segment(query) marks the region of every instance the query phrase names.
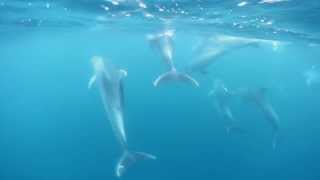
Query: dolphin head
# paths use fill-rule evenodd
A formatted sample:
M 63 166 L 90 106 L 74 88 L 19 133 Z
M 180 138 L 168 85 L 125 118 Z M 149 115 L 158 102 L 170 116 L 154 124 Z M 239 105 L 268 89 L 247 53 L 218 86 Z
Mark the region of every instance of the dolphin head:
M 94 71 L 97 73 L 104 71 L 105 67 L 104 60 L 103 62 L 103 57 L 99 56 L 94 56 L 94 58 L 93 56 L 91 60 L 93 67 Z
M 174 35 L 175 31 L 174 29 L 168 29 L 170 30 L 166 30 L 163 32 L 163 36 L 170 37 L 171 39 Z
M 217 79 L 214 81 L 214 85 L 213 85 L 214 87 L 212 88 L 216 89 L 214 90 L 220 92 L 229 93 L 229 91 L 227 87 L 226 87 L 224 83 L 221 79 Z

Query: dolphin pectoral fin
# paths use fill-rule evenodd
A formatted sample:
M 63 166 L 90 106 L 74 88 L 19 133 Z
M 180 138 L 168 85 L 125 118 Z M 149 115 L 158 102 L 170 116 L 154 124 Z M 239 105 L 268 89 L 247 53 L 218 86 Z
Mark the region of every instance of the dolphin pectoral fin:
M 199 87 L 199 83 L 193 78 L 187 74 L 183 73 L 180 73 L 179 75 L 179 79 L 185 81 L 185 82 L 189 82 L 193 84 L 195 87 Z
M 96 80 L 96 75 L 93 75 L 90 79 L 88 85 L 88 89 L 91 89 Z
M 125 151 L 121 158 L 120 159 L 116 167 L 116 176 L 120 178 L 120 176 L 121 178 L 130 166 L 131 166 L 138 161 L 143 160 L 156 160 L 157 158 L 156 156 L 143 152 L 133 152 Z
M 119 70 L 119 71 L 121 78 L 124 78 L 128 76 L 128 74 L 126 70 L 122 69 Z
M 158 87 L 161 82 L 168 80 L 171 78 L 172 74 L 171 72 L 167 72 L 163 74 L 162 74 L 159 76 L 158 77 L 155 81 L 154 79 L 153 85 L 156 87 Z

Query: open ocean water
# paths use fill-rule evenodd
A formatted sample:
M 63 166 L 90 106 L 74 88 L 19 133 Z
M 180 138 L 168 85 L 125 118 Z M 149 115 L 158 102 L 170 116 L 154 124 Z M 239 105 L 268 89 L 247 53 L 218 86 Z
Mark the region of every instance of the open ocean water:
M 320 110 L 320 0 L 120 0 L 0 0 L 0 180 L 198 180 L 320 180 Z M 127 141 L 121 146 L 121 131 L 124 126 Z M 95 58 L 102 59 L 105 64 L 99 67 Z M 88 82 L 93 75 L 92 87 L 88 90 Z M 161 79 L 156 79 L 165 72 L 170 72 Z M 107 104 L 101 101 L 105 94 Z M 116 169 L 125 171 L 119 174 Z M 140 154 L 134 151 L 150 153 Z

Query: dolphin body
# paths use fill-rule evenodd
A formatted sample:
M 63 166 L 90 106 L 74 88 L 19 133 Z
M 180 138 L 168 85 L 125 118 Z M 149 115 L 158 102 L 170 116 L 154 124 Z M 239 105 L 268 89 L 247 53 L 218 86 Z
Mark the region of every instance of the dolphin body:
M 275 51 L 279 44 L 279 42 L 277 41 L 267 40 L 251 38 L 247 38 L 234 36 L 221 35 L 217 35 L 207 39 L 204 44 L 200 47 L 200 54 L 196 59 L 196 60 L 190 63 L 187 67 L 187 72 L 199 72 L 205 74 L 207 73 L 207 68 L 218 60 L 225 55 L 236 50 L 241 49 L 248 47 L 259 47 L 263 44 L 268 44 L 272 45 L 272 46 Z
M 305 78 L 305 81 L 307 85 L 309 88 L 314 86 L 318 84 L 319 86 L 320 82 L 320 69 L 316 66 L 312 66 L 311 69 L 308 70 L 303 74 Z
M 133 152 L 129 151 L 127 141 L 125 129 L 124 125 L 123 110 L 124 103 L 123 84 L 123 78 L 127 76 L 127 72 L 124 70 L 120 70 L 116 69 L 113 65 L 109 64 L 105 64 L 102 57 L 95 56 L 92 59 L 94 74 L 90 80 L 88 87 L 91 88 L 95 82 L 96 83 L 101 95 L 102 101 L 109 120 L 111 124 L 112 128 L 117 139 L 120 144 L 123 151 L 123 154 L 117 164 L 115 171 L 117 177 L 121 177 L 125 172 L 129 166 L 130 166 L 140 159 L 150 159 L 154 160 L 157 158 L 155 156 L 142 152 Z
M 230 91 L 221 80 L 216 80 L 214 83 L 214 88 L 209 92 L 209 96 L 214 96 L 215 99 L 217 103 L 216 105 L 217 105 L 218 112 L 220 112 L 223 116 L 225 118 L 229 121 L 230 125 L 227 126 L 227 134 L 229 134 L 234 131 L 237 130 L 241 130 L 237 125 L 236 121 L 230 108 L 229 103 L 231 96 L 233 96 L 233 92 Z
M 186 82 L 191 84 L 196 87 L 199 87 L 199 83 L 193 78 L 189 75 L 185 73 L 177 71 L 173 61 L 173 39 L 174 31 L 172 30 L 166 30 L 165 32 L 157 34 L 152 34 L 147 36 L 147 40 L 148 40 L 152 48 L 153 48 L 160 52 L 161 56 L 165 63 L 169 71 L 160 75 L 153 83 L 154 86 L 157 87 L 163 82 L 174 81 Z
M 277 144 L 277 140 L 279 128 L 279 124 L 280 122 L 279 117 L 277 113 L 274 109 L 270 102 L 268 102 L 265 96 L 266 90 L 265 88 L 262 88 L 257 90 L 249 89 L 242 89 L 241 88 L 240 93 L 245 100 L 248 101 L 252 102 L 257 106 L 255 107 L 259 108 L 266 118 L 267 121 L 271 124 L 273 131 L 273 149 L 276 149 Z

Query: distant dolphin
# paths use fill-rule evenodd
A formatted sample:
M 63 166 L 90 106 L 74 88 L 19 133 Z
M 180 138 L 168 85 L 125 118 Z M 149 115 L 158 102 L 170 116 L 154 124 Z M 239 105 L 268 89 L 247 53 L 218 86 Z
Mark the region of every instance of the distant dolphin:
M 272 45 L 272 46 L 275 51 L 279 44 L 279 42 L 277 41 L 267 40 L 251 38 L 247 38 L 234 36 L 221 35 L 217 35 L 212 37 L 211 37 L 206 40 L 204 45 L 201 46 L 200 52 L 202 52 L 196 59 L 196 60 L 190 63 L 187 67 L 187 72 L 194 72 L 207 73 L 207 69 L 210 65 L 214 63 L 223 56 L 235 50 L 236 50 L 248 47 L 259 47 L 263 44 L 268 44 Z
M 199 86 L 199 83 L 194 79 L 186 73 L 178 72 L 176 68 L 175 67 L 173 60 L 173 39 L 174 31 L 172 30 L 168 30 L 162 33 L 149 35 L 148 34 L 147 39 L 152 47 L 159 51 L 169 71 L 159 76 L 153 83 L 154 86 L 158 88 L 159 84 L 165 81 L 174 81 L 187 82 L 197 87 Z
M 130 165 L 141 159 L 150 159 L 154 160 L 157 158 L 155 156 L 142 152 L 132 152 L 128 150 L 128 146 L 127 141 L 124 124 L 123 113 L 124 98 L 123 89 L 123 78 L 127 76 L 127 72 L 124 70 L 120 70 L 116 69 L 113 65 L 109 64 L 105 64 L 102 57 L 96 56 L 92 58 L 92 62 L 94 70 L 94 74 L 90 80 L 88 87 L 91 88 L 95 82 L 97 83 L 102 99 L 105 111 L 106 111 L 113 130 L 117 139 L 119 142 L 123 150 L 123 154 L 118 163 L 116 167 L 116 176 L 121 177 Z
M 320 69 L 316 66 L 312 66 L 311 69 L 308 70 L 303 74 L 305 78 L 306 83 L 308 87 L 311 87 L 317 84 L 320 84 Z
M 216 103 L 219 112 L 230 122 L 227 123 L 231 123 L 227 126 L 227 133 L 229 134 L 234 131 L 237 130 L 241 130 L 237 125 L 232 112 L 230 108 L 229 103 L 231 96 L 233 96 L 233 92 L 230 91 L 221 80 L 217 80 L 214 82 L 214 86 L 213 89 L 209 92 L 209 96 L 214 96 L 215 100 L 216 100 L 217 104 Z
M 242 89 L 237 92 L 237 94 L 240 94 L 244 99 L 244 100 L 253 102 L 262 112 L 268 121 L 271 125 L 273 130 L 273 149 L 276 149 L 277 144 L 277 140 L 279 128 L 279 117 L 278 115 L 271 104 L 270 103 L 266 98 L 265 96 L 266 90 L 265 88 L 262 88 L 257 90 L 249 89 Z

